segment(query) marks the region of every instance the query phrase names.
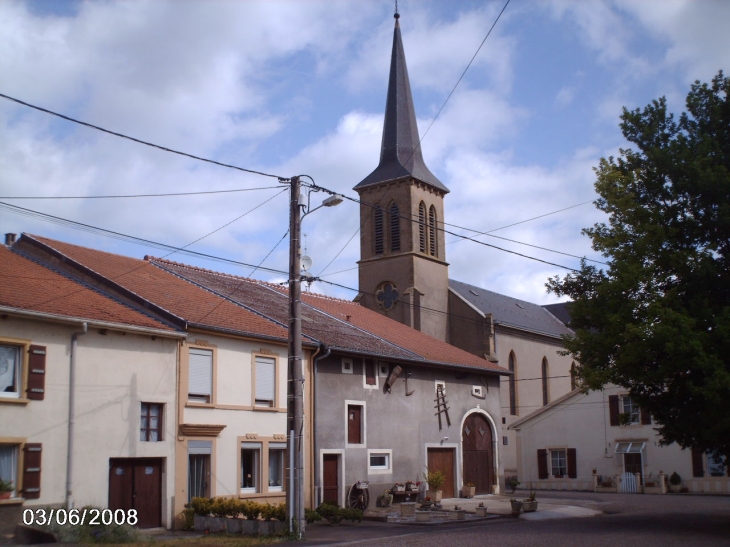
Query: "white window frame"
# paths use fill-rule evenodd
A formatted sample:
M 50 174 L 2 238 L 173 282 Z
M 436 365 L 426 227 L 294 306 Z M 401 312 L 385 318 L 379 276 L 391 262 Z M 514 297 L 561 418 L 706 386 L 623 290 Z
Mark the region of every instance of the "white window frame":
M 445 395 L 446 393 L 446 382 L 441 380 L 436 380 L 434 384 L 434 393 L 438 393 L 438 386 L 440 385 L 444 387 L 442 391 Z
M 643 453 L 646 443 L 641 441 L 619 441 L 615 443 L 614 454 L 639 453 Z
M 15 488 L 11 493 L 11 498 L 17 498 L 18 477 L 20 470 L 19 471 L 20 451 L 20 446 L 21 445 L 9 442 L 0 444 L 5 449 L 9 448 L 8 453 L 9 455 L 8 462 L 4 462 L 0 460 L 0 479 L 12 482 Z
M 639 425 L 641 422 L 641 411 L 639 407 L 633 400 L 629 395 L 622 395 L 620 402 L 620 410 L 622 414 L 627 414 L 625 409 L 627 400 L 631 409 L 629 413 L 632 419 L 626 425 Z
M 269 463 L 267 472 L 268 492 L 282 492 L 286 474 L 286 442 L 268 442 L 268 453 Z M 279 471 L 280 472 L 282 484 L 278 486 L 271 485 L 271 475 L 272 464 L 271 456 L 272 450 L 280 451 L 282 458 Z
M 377 365 L 377 376 L 381 377 L 386 378 L 389 376 L 390 372 L 390 364 L 387 362 L 382 361 L 378 361 L 376 367 Z
M 344 423 L 345 445 L 349 448 L 363 448 L 367 446 L 367 430 L 366 426 L 367 420 L 366 416 L 367 414 L 366 405 L 365 401 L 351 400 L 345 400 L 344 411 Z M 361 444 L 348 443 L 349 420 L 348 409 L 350 405 L 362 407 L 361 420 Z
M 549 450 L 550 456 L 549 460 L 550 466 L 550 477 L 556 478 L 558 474 L 555 473 L 555 469 L 553 463 L 553 453 L 563 452 L 562 458 L 564 463 L 564 472 L 559 475 L 564 478 L 568 476 L 568 463 L 567 456 L 568 452 L 567 448 L 551 448 Z M 560 455 L 557 456 L 560 458 Z M 557 468 L 560 469 L 560 467 Z
M 342 358 L 341 361 L 342 373 L 345 374 L 353 374 L 354 368 L 353 358 Z
M 367 449 L 368 473 L 371 474 L 392 474 L 393 465 L 392 454 L 392 449 Z M 372 456 L 383 456 L 386 460 L 386 464 L 383 466 L 373 466 L 371 460 Z
M 246 442 L 244 441 L 240 443 L 240 458 L 239 463 L 241 470 L 241 474 L 239 488 L 241 494 L 252 494 L 261 492 L 262 470 L 262 442 Z M 245 487 L 243 486 L 245 479 L 243 465 L 243 450 L 254 450 L 254 467 L 252 475 L 252 481 L 255 486 Z
M 254 375 L 255 379 L 254 383 L 253 404 L 254 408 L 276 408 L 277 402 L 277 383 L 278 361 L 275 356 L 268 355 L 252 354 Z M 273 365 L 273 371 L 271 371 L 271 399 L 258 397 L 260 388 L 263 389 L 266 385 L 262 383 L 260 376 L 261 371 Z
M 3 381 L 3 385 L 0 389 L 0 398 L 13 399 L 21 398 L 21 393 L 23 388 L 24 347 L 16 344 L 0 343 L 0 350 L 4 350 L 0 356 L 0 378 Z M 14 370 L 11 374 L 9 371 L 9 354 L 15 353 L 14 364 Z M 16 387 L 16 391 L 5 391 L 6 388 L 11 386 L 14 383 Z M 6 384 L 10 380 L 11 384 Z

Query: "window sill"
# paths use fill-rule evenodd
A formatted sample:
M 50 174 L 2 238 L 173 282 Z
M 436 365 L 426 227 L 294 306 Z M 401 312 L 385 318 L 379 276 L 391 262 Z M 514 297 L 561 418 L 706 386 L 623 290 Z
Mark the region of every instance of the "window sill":
M 239 499 L 253 499 L 260 498 L 285 497 L 286 492 L 282 491 L 277 491 L 273 492 L 261 493 L 262 492 L 254 493 L 239 493 Z
M 21 498 L 15 497 L 17 498 L 1 499 L 0 502 L 0 506 L 9 505 L 21 505 L 26 501 L 25 498 Z
M 286 409 L 282 409 L 277 407 L 255 406 L 251 410 L 262 412 L 280 412 L 283 410 L 285 411 Z
M 13 404 L 17 404 L 26 405 L 32 400 L 25 398 L 10 398 L 0 397 L 0 404 L 6 403 Z
M 189 408 L 215 408 L 216 405 L 213 403 L 206 403 L 194 402 L 188 401 L 185 406 Z

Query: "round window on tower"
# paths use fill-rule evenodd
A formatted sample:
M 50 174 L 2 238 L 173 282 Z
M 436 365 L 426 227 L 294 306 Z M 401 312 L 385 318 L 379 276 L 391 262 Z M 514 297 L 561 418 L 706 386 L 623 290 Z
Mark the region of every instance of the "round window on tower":
M 381 308 L 385 310 L 391 310 L 397 302 L 400 296 L 399 292 L 393 283 L 389 282 L 383 282 L 376 291 L 376 301 Z

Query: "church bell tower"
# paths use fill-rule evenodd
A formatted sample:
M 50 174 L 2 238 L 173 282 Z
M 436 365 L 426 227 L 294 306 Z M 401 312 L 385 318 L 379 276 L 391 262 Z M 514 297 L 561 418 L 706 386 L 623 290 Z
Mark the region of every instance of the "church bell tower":
M 427 167 L 423 159 L 399 23 L 399 16 L 396 12 L 390 71 L 379 167 L 353 188 L 360 195 L 361 241 L 361 257 L 359 263 L 359 303 L 441 340 L 448 341 L 448 266 L 445 255 L 443 198 L 449 191 Z

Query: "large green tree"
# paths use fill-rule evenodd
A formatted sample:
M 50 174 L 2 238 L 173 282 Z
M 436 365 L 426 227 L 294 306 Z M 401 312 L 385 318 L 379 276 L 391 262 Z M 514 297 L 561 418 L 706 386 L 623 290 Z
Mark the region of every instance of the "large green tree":
M 726 457 L 730 452 L 730 82 L 721 71 L 710 84 L 695 82 L 686 100 L 687 111 L 676 120 L 668 111 L 664 97 L 639 110 L 623 110 L 620 126 L 624 136 L 635 148 L 621 149 L 618 158 L 601 159 L 596 171 L 597 207 L 608 215 L 608 221 L 582 231 L 592 239 L 592 247 L 606 257 L 608 266 L 604 272 L 583 262 L 578 272 L 548 280 L 548 291 L 571 297 L 571 325 L 576 335 L 565 339 L 566 350 L 580 362 L 579 374 L 586 389 L 599 389 L 608 383 L 625 387 L 638 404 L 652 414 L 665 445 L 675 442 L 684 448 L 694 447 Z

